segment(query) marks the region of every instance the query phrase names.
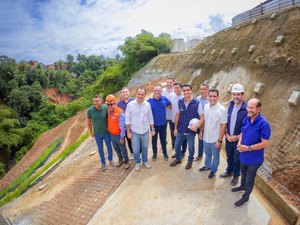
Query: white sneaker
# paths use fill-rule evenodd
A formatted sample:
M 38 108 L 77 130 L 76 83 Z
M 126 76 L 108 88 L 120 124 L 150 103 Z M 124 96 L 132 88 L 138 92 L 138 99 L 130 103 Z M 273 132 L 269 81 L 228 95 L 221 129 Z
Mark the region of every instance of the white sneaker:
M 130 152 L 129 160 L 133 160 L 134 158 L 133 154 L 131 153 Z
M 144 163 L 144 166 L 148 169 L 152 168 L 151 167 L 150 163 L 147 161 L 148 162 Z
M 140 171 L 140 164 L 138 163 L 136 164 L 135 165 L 135 171 Z

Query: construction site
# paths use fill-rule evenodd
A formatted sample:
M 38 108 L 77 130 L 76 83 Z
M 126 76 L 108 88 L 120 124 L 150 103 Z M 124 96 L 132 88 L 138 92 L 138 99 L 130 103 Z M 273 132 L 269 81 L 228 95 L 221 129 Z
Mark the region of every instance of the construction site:
M 220 91 L 220 103 L 226 107 L 231 98 L 230 90 L 234 83 L 241 83 L 245 89 L 244 100 L 256 97 L 262 101 L 262 114 L 270 123 L 272 130 L 270 145 L 265 151 L 265 162 L 259 170 L 254 190 L 246 207 L 235 209 L 232 204 L 241 197 L 241 193 L 232 193 L 230 180 L 219 178 L 219 174 L 226 169 L 226 153 L 223 145 L 221 153 L 220 166 L 215 179 L 207 179 L 207 173 L 199 173 L 198 169 L 203 166 L 204 160 L 194 163 L 191 170 L 184 170 L 186 157 L 183 164 L 175 168 L 170 167 L 170 161 L 164 161 L 162 153 L 158 155 L 158 160 L 151 162 L 152 169 L 142 167 L 140 172 L 133 171 L 134 162 L 130 163 L 130 169 L 111 167 L 104 171 L 100 169 L 99 157 L 95 140 L 91 137 L 84 139 L 72 153 L 62 160 L 56 163 L 40 176 L 19 196 L 0 208 L 0 224 L 150 224 L 286 224 L 300 224 L 299 213 L 300 203 L 300 51 L 300 4 L 293 0 L 290 5 L 250 18 L 245 17 L 245 13 L 235 19 L 234 25 L 202 40 L 195 48 L 185 52 L 159 55 L 133 76 L 128 85 L 132 97 L 138 87 L 145 87 L 148 94 L 147 98 L 151 96 L 154 86 L 165 82 L 165 77 L 172 77 L 178 82 L 191 84 L 195 98 L 199 94 L 199 85 L 204 82 Z M 4 190 L 9 185 L 38 159 L 47 148 L 58 140 L 57 146 L 44 164 L 34 172 L 37 173 L 57 156 L 87 133 L 86 120 L 86 111 L 82 111 L 57 127 L 45 133 L 25 156 L 0 180 L 0 190 Z M 172 152 L 169 139 L 167 148 L 170 156 Z M 153 149 L 149 144 L 149 159 Z M 275 7 L 273 2 L 268 8 Z M 120 93 L 114 93 L 119 97 Z

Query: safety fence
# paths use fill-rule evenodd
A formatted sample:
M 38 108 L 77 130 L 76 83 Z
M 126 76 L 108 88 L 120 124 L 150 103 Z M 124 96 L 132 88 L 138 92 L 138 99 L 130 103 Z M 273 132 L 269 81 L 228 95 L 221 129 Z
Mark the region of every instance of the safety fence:
M 300 0 L 270 0 L 272 1 L 267 1 L 250 10 L 244 12 L 232 18 L 232 25 L 236 25 L 243 22 L 250 20 L 252 20 L 260 16 L 274 12 L 278 11 L 282 9 L 292 7 L 297 5 L 300 6 Z

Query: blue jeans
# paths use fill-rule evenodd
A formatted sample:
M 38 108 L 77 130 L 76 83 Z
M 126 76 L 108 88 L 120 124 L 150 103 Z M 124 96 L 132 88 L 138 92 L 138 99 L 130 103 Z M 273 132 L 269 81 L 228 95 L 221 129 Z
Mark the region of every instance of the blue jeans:
M 140 164 L 141 162 L 140 155 L 140 151 L 142 148 L 142 162 L 145 163 L 148 161 L 148 154 L 149 136 L 149 131 L 143 134 L 138 134 L 132 131 L 131 130 L 132 136 L 132 147 L 134 156 L 134 160 L 136 164 Z
M 233 173 L 235 177 L 236 176 L 240 176 L 240 164 L 239 155 L 240 155 L 236 148 L 237 148 L 237 143 L 239 142 L 229 142 L 227 139 L 226 142 L 226 147 L 225 145 L 227 160 L 227 168 L 226 170 L 228 174 L 229 174 Z
M 117 135 L 110 134 L 112 144 L 115 151 L 116 152 L 119 159 L 119 161 L 120 161 L 124 160 L 126 164 L 129 160 L 126 147 L 124 141 L 124 144 L 121 144 L 120 141 L 120 135 L 121 134 Z
M 204 145 L 203 144 L 203 140 L 200 140 L 198 136 L 198 157 L 202 157 L 203 153 Z
M 206 155 L 205 158 L 205 167 L 211 169 L 211 173 L 212 172 L 216 173 L 219 165 L 220 152 L 220 149 L 215 148 L 216 141 L 215 143 L 207 143 L 204 141 L 203 140 L 204 147 L 204 151 Z
M 241 187 L 245 189 L 245 193 L 242 196 L 243 199 L 247 201 L 249 200 L 249 198 L 254 186 L 254 183 L 257 171 L 262 164 L 262 163 L 255 165 L 251 165 L 241 164 L 241 175 L 242 173 L 241 182 Z
M 182 151 L 181 149 L 182 155 L 186 153 L 187 146 L 187 142 L 188 141 L 184 140 L 182 146 Z M 176 138 L 174 134 L 175 125 L 176 124 L 172 122 L 171 125 L 171 131 L 175 138 L 175 142 L 173 143 L 176 143 Z M 172 144 L 172 148 L 175 148 L 175 144 L 174 147 Z
M 186 140 L 188 144 L 188 152 L 189 150 L 188 162 L 193 162 L 194 156 L 195 147 L 194 146 L 195 138 L 195 134 L 187 134 L 179 133 L 178 131 L 175 141 L 175 146 L 176 156 L 176 160 L 181 161 L 182 157 L 181 147 L 183 144 L 184 140 Z
M 166 144 L 166 125 L 162 126 L 155 126 L 155 134 L 156 135 L 152 136 L 152 145 L 153 155 L 157 155 L 157 142 L 158 136 L 159 134 L 162 150 L 164 155 L 168 154 L 167 153 Z
M 110 134 L 108 133 L 104 133 L 106 134 L 95 134 L 94 136 L 97 144 L 98 150 L 100 156 L 101 162 L 104 165 L 106 165 L 105 157 L 104 153 L 103 144 L 103 140 L 104 140 L 107 147 L 108 155 L 108 160 L 113 160 L 112 148 L 111 143 Z
M 168 124 L 169 124 L 171 136 L 171 140 L 172 148 L 176 147 L 175 146 L 175 140 L 176 138 L 174 134 L 174 122 L 173 124 L 172 120 L 167 120 L 166 131 L 167 129 Z

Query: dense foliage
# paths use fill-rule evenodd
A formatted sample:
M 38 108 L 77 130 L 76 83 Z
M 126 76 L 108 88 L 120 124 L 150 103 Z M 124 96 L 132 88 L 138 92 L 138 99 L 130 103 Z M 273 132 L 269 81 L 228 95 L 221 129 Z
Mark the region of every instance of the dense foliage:
M 76 58 L 71 55 L 67 55 L 65 61 L 60 60 L 51 65 L 46 66 L 40 63 L 32 61 L 28 62 L 22 61 L 18 63 L 13 59 L 6 56 L 0 56 L 0 100 L 3 104 L 0 108 L 0 164 L 0 178 L 6 169 L 4 165 L 12 164 L 21 159 L 23 155 L 27 152 L 42 133 L 56 126 L 68 118 L 85 109 L 91 105 L 91 99 L 94 94 L 101 93 L 104 97 L 109 94 L 117 91 L 127 84 L 133 74 L 147 63 L 154 57 L 161 53 L 169 53 L 172 43 L 169 34 L 162 34 L 157 37 L 147 31 L 143 31 L 135 37 L 128 37 L 120 48 L 122 56 L 117 55 L 114 59 L 96 55 L 88 56 L 78 54 Z M 61 93 L 65 93 L 71 96 L 75 100 L 66 105 L 56 105 L 50 102 L 44 93 L 44 89 L 49 87 L 55 88 Z

